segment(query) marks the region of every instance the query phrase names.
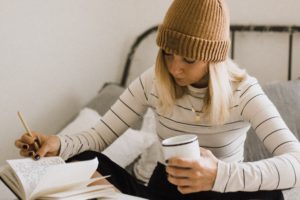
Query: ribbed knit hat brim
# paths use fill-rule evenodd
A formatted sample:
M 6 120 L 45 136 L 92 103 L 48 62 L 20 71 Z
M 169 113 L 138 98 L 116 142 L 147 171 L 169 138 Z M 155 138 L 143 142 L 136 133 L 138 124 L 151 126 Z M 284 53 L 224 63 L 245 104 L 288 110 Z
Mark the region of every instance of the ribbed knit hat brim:
M 157 36 L 157 45 L 163 49 L 170 53 L 176 54 L 184 57 L 196 60 L 206 61 L 210 61 L 214 62 L 223 61 L 226 59 L 230 45 L 230 41 L 228 40 L 221 41 L 217 40 L 207 40 L 200 38 L 187 35 L 179 32 L 173 31 L 162 26 L 159 27 L 159 32 Z

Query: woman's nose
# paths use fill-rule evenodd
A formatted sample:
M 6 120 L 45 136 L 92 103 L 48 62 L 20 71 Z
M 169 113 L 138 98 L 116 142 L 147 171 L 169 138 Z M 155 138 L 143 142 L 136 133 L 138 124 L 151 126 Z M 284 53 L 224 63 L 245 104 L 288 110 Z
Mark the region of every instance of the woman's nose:
M 177 76 L 175 75 L 179 75 L 183 73 L 183 68 L 180 62 L 175 58 L 169 63 L 170 65 L 170 71 L 173 75 Z

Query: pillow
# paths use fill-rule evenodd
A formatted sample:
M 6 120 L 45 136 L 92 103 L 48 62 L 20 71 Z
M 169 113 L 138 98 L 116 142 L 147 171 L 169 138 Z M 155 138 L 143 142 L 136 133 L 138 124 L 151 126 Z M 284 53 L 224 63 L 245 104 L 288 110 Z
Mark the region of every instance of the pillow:
M 141 130 L 139 131 L 130 128 L 122 135 L 108 147 L 102 152 L 112 160 L 124 168 L 133 162 L 137 157 L 148 149 L 156 140 L 155 130 L 154 115 L 152 111 L 149 108 L 144 116 Z
M 125 89 L 125 88 L 113 83 L 107 83 L 109 84 L 105 84 L 99 92 L 86 106 L 96 111 L 102 116 L 105 114 L 114 103 L 114 102 L 118 100 L 119 97 Z
M 96 122 L 100 120 L 101 116 L 97 112 L 92 109 L 88 108 L 83 108 L 79 113 L 76 118 L 63 129 L 57 134 L 63 135 L 72 134 L 73 134 L 81 132 L 91 127 L 96 124 Z
M 129 128 L 128 130 L 113 142 L 110 146 L 105 149 L 102 153 L 108 156 L 109 158 L 120 166 L 124 168 L 131 163 L 154 142 L 153 135 L 154 134 L 150 134 L 144 131 L 140 131 L 134 130 Z M 78 133 L 88 129 L 97 123 L 101 117 L 95 110 L 88 108 L 83 108 L 80 112 L 76 118 L 70 123 L 60 132 L 57 134 L 62 135 L 69 135 Z
M 86 106 L 87 107 L 92 109 L 96 111 L 101 115 L 103 116 L 118 99 L 120 95 L 124 92 L 125 88 L 115 83 L 108 83 L 104 85 L 99 92 Z M 140 129 L 141 127 L 141 120 L 140 120 L 135 123 L 132 128 L 136 129 Z
M 109 146 L 102 152 L 104 154 L 120 166 L 124 168 L 130 164 L 141 154 L 154 142 L 153 134 L 146 132 L 136 130 L 132 129 L 128 129 L 126 132 L 117 139 Z

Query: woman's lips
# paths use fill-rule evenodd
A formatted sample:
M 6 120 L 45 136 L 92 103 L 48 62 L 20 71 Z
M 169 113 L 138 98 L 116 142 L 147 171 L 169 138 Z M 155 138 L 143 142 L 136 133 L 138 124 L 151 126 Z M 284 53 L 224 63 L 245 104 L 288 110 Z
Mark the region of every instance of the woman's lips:
M 181 84 L 185 83 L 184 82 L 184 79 L 182 78 L 175 78 L 176 83 Z
M 181 77 L 173 77 L 177 80 L 183 80 L 185 78 Z
M 185 80 L 182 78 L 176 78 L 175 80 L 179 82 L 181 82 Z

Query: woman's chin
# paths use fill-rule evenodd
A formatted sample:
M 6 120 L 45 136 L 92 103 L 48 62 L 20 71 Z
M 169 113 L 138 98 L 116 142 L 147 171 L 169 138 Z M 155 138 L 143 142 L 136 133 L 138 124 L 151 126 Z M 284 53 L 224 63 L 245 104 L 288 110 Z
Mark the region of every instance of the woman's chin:
M 181 80 L 176 80 L 176 84 L 182 87 L 189 85 L 185 82 Z

